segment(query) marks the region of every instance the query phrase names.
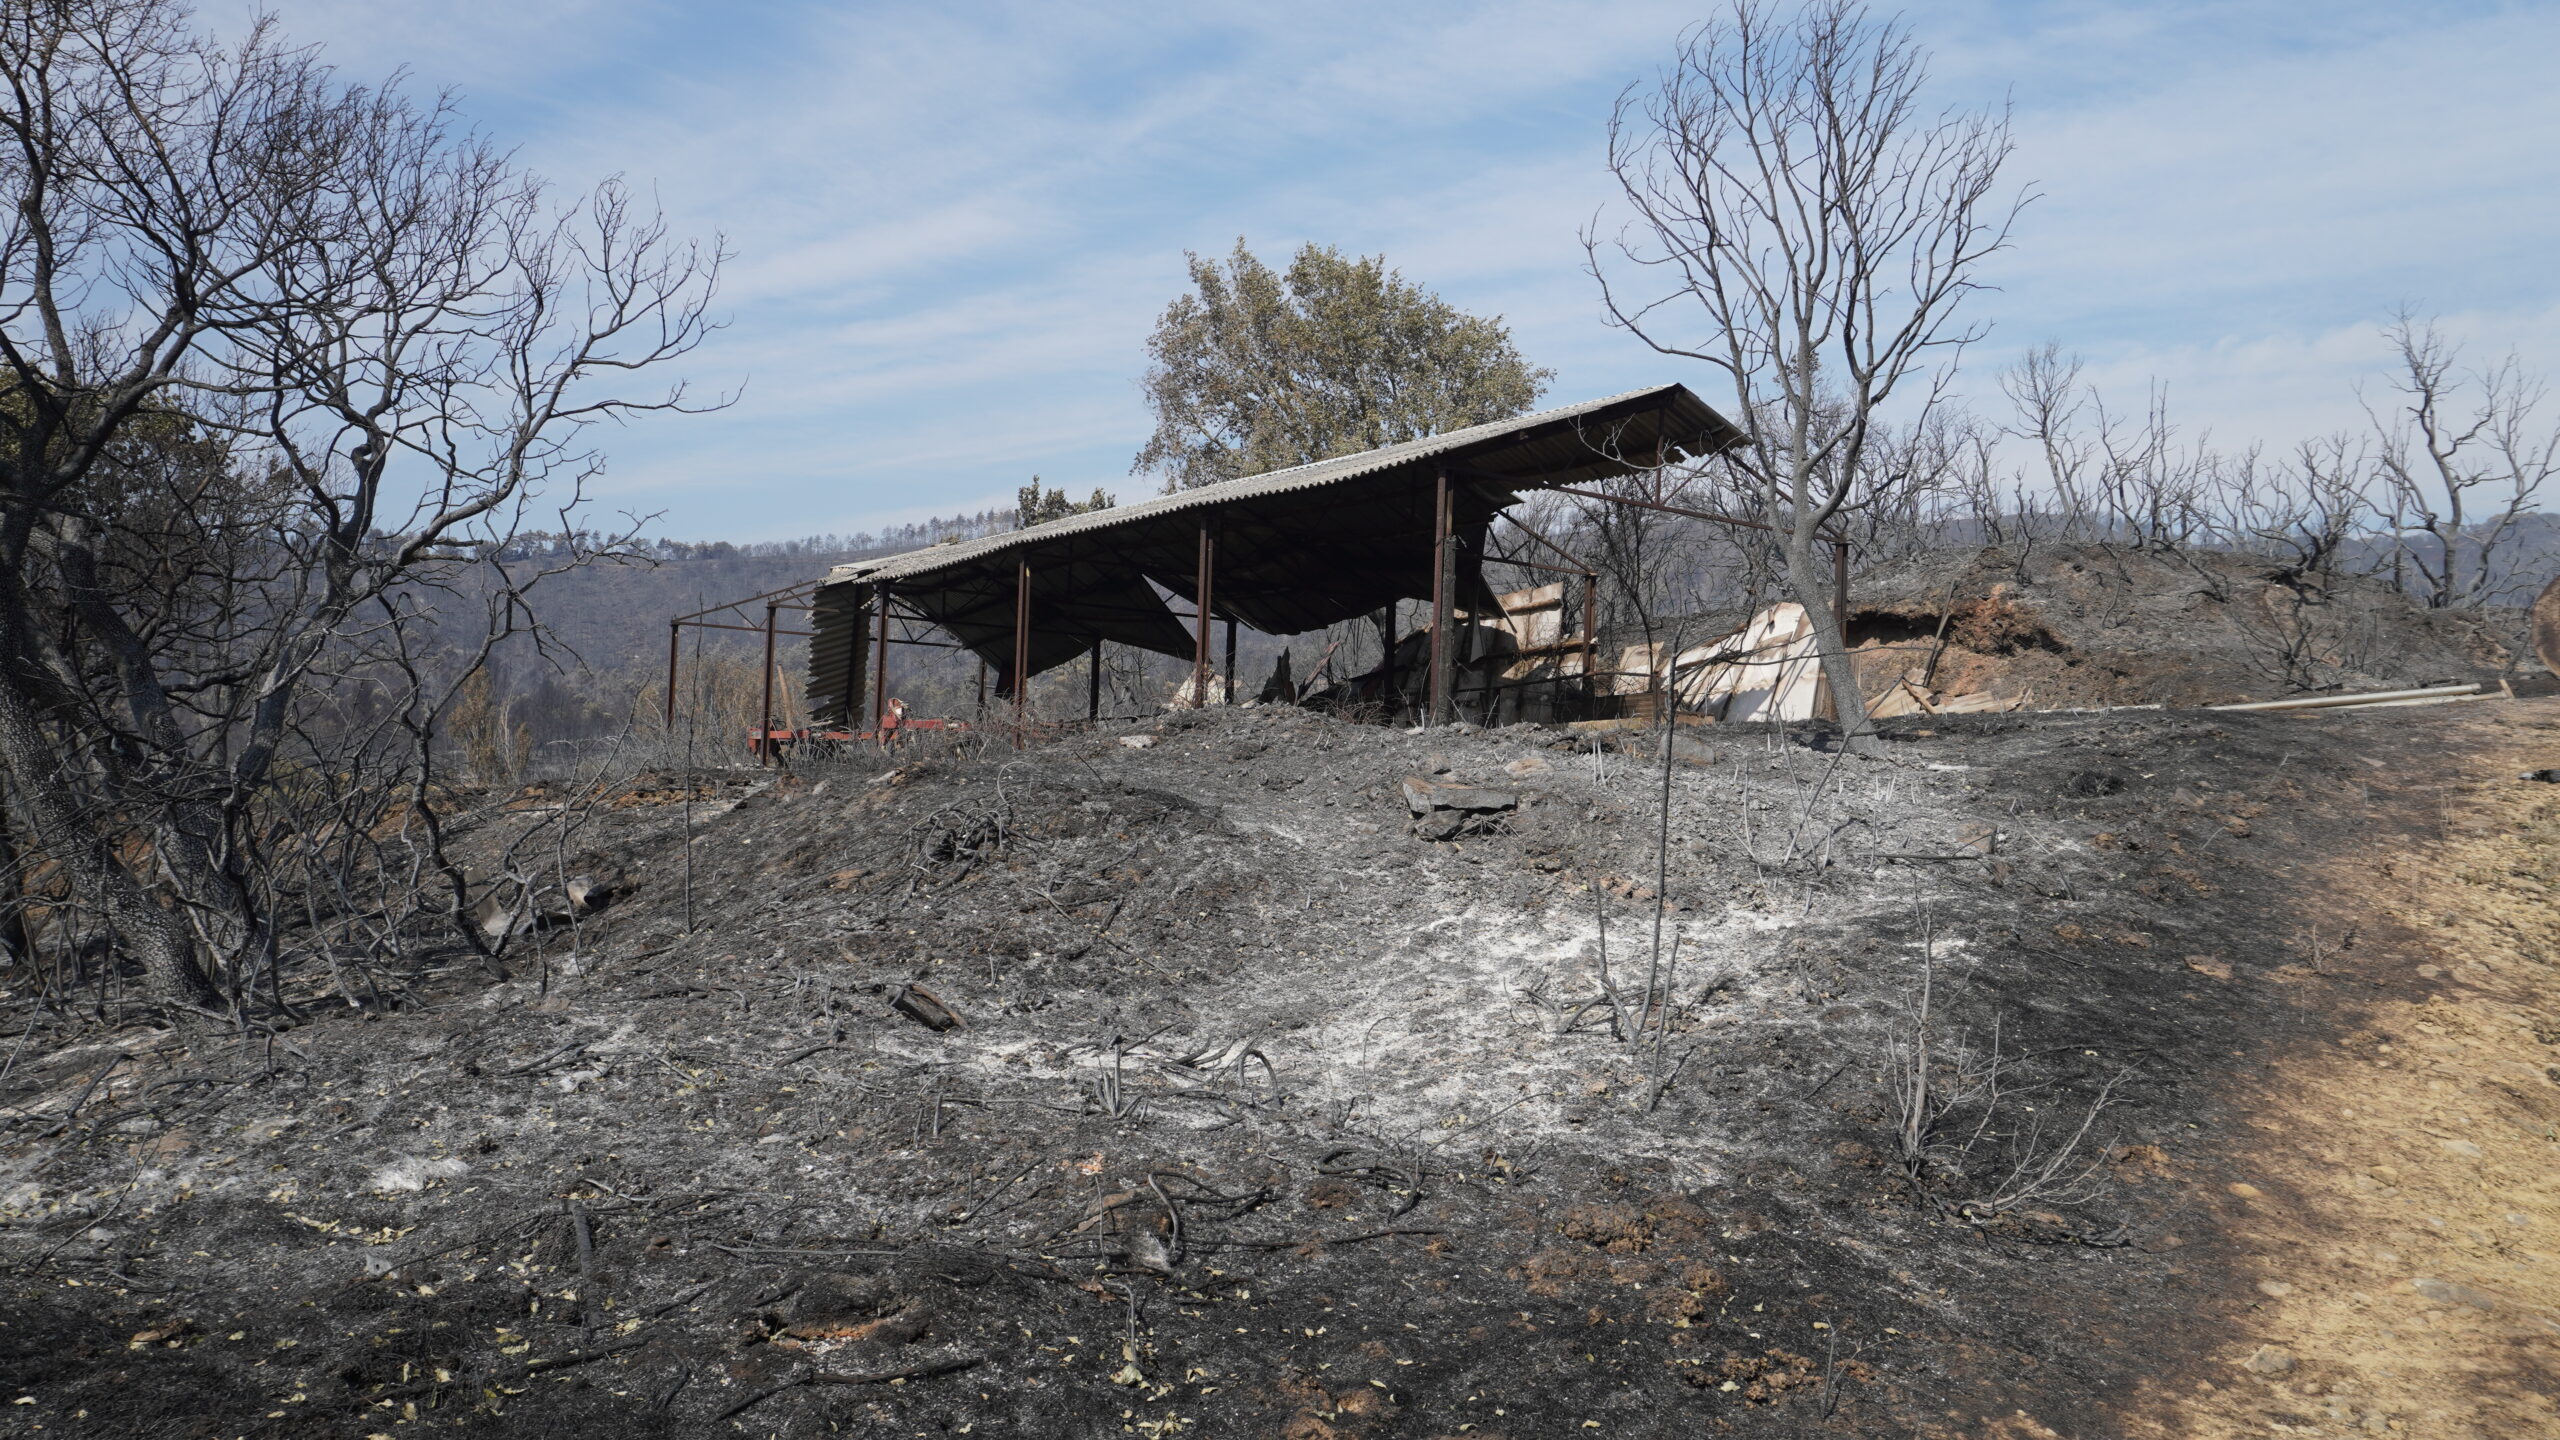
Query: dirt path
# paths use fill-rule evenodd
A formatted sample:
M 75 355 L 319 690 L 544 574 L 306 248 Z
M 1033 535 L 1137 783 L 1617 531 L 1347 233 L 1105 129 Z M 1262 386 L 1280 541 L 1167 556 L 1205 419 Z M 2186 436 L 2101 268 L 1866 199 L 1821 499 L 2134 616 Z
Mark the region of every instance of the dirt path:
M 2388 853 L 2342 853 L 2305 866 L 2304 911 L 2322 963 L 2372 995 L 2360 1019 L 2329 1043 L 2300 1046 L 2266 1064 L 2249 1100 L 2252 1135 L 2212 1181 L 2220 1235 L 2196 1247 L 2200 1263 L 2231 1264 L 2245 1298 L 2222 1327 L 2232 1338 L 2205 1371 L 2161 1380 L 2130 1433 L 2168 1437 L 2377 1433 L 2466 1440 L 2560 1434 L 2560 942 L 2560 787 L 2518 781 L 2518 772 L 2560 763 L 2560 701 L 2524 701 L 2440 723 L 2444 775 L 2412 785 L 2400 764 L 2374 761 L 2377 806 L 2417 807 L 2431 840 Z

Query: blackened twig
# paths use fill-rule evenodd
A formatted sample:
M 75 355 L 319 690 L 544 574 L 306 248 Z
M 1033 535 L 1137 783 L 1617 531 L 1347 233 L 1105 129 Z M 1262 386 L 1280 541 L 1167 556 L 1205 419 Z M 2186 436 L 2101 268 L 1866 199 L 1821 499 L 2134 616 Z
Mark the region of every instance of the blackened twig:
M 695 1372 L 695 1367 L 689 1364 L 681 1369 L 672 1384 L 653 1401 L 653 1408 L 662 1412 L 668 1409 L 676 1397 L 691 1380 Z
M 635 1337 L 587 1350 L 573 1351 L 557 1356 L 528 1361 L 508 1369 L 475 1376 L 458 1375 L 452 1380 L 427 1380 L 391 1389 L 375 1391 L 350 1397 L 346 1403 L 366 1406 L 443 1389 L 465 1390 L 475 1386 L 486 1387 L 539 1374 L 580 1366 L 641 1346 L 649 1341 Z
M 653 1320 L 697 1298 L 718 1283 L 717 1279 L 706 1281 L 643 1313 L 640 1318 L 647 1320 Z
M 582 1040 L 573 1042 L 524 1065 L 496 1073 L 496 1078 L 509 1078 L 533 1073 L 585 1049 L 589 1042 Z
M 750 1395 L 711 1418 L 713 1424 L 729 1420 L 788 1390 L 811 1384 L 863 1385 L 932 1377 L 972 1367 L 983 1362 L 986 1356 L 974 1352 L 919 1361 L 906 1365 L 865 1372 L 836 1372 L 802 1371 L 776 1385 Z
M 1831 1072 L 1820 1082 L 1802 1097 L 1807 1102 L 1815 1098 L 1835 1080 L 1848 1069 L 1851 1062 L 1844 1062 Z
M 36 1138 L 48 1139 L 68 1131 L 81 1108 L 102 1081 L 127 1058 L 122 1053 L 114 1057 L 92 1077 L 72 1103 L 60 1122 Z
M 564 1201 L 576 1243 L 580 1278 L 579 1309 L 581 1328 L 592 1339 L 596 1314 L 603 1303 L 596 1272 L 592 1227 L 585 1210 L 574 1202 Z

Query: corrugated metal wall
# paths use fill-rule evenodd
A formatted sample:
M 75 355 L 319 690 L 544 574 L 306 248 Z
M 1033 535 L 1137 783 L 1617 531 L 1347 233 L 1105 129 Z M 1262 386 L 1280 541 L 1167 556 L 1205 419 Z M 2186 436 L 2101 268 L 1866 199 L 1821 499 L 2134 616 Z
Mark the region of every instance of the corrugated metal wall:
M 856 722 L 865 713 L 872 587 L 866 584 L 851 583 L 821 587 L 814 597 L 807 700 L 813 725 L 844 725 Z

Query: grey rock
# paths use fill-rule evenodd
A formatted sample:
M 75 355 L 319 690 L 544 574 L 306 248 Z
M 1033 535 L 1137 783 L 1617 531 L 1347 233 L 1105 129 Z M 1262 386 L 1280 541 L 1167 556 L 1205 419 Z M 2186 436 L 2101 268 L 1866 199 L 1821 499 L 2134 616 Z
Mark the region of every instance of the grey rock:
M 2413 1289 L 2422 1296 L 2440 1303 L 2461 1305 L 2485 1311 L 2497 1309 L 2498 1303 L 2495 1298 L 2482 1291 L 2456 1283 L 2432 1278 L 2419 1278 L 2411 1282 Z
M 2243 1368 L 2255 1373 L 2265 1375 L 2278 1375 L 2288 1373 L 2295 1368 L 2296 1361 L 2288 1352 L 2278 1347 L 2269 1345 L 2260 1347 L 2243 1362 Z
M 1489 813 L 1515 809 L 1520 801 L 1515 790 L 1445 784 L 1419 776 L 1411 776 L 1402 781 L 1402 792 L 1410 810 L 1418 817 L 1436 810 L 1453 810 L 1471 813 Z

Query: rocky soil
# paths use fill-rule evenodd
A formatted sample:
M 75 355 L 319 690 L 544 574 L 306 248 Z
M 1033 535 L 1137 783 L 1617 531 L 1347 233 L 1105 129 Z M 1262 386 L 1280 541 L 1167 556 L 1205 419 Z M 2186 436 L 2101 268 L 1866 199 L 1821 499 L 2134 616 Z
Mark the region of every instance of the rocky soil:
M 1409 735 L 1277 708 L 1204 713 L 1009 747 L 847 759 L 730 789 L 653 785 L 597 812 L 579 840 L 633 889 L 594 916 L 517 941 L 503 984 L 458 964 L 365 1008 L 334 1003 L 280 1036 L 180 1050 L 162 1031 L 36 1028 L 0 1084 L 0 1428 L 65 1435 L 1286 1435 L 1301 1440 L 1476 1436 L 2344 1434 L 2515 1435 L 2551 1412 L 2560 1224 L 2546 1192 L 2560 1111 L 2545 910 L 2557 808 L 2515 770 L 2555 762 L 2556 701 L 2318 717 L 2144 711 L 1900 721 L 1883 759 L 1844 757 L 1819 729 L 1707 728 L 1601 740 L 1548 728 Z M 2356 1241 L 2338 1204 L 2410 1236 Z

